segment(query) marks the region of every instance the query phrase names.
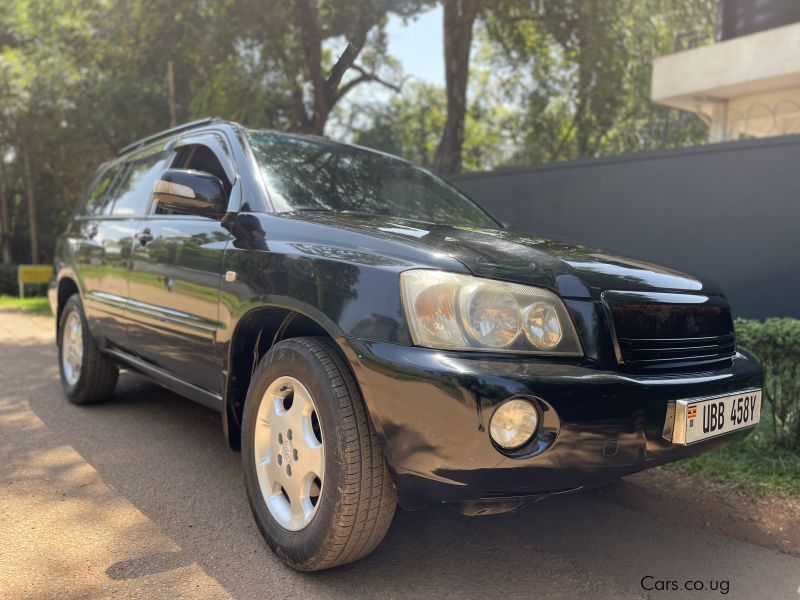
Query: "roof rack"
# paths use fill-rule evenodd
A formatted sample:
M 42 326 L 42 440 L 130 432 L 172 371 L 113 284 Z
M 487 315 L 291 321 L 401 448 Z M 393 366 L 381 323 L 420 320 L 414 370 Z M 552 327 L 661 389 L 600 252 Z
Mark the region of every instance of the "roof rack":
M 117 156 L 120 156 L 156 140 L 199 126 L 222 121 L 220 117 L 206 117 L 177 126 L 145 137 L 122 148 L 117 152 Z

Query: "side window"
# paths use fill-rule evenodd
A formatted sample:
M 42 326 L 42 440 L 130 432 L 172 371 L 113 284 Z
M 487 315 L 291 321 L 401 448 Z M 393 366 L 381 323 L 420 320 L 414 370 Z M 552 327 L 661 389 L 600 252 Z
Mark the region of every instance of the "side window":
M 98 215 L 107 214 L 110 202 L 113 198 L 109 193 L 111 189 L 114 179 L 121 170 L 121 165 L 117 165 L 106 170 L 94 183 L 88 195 L 85 207 L 84 213 L 90 215 Z
M 230 192 L 230 183 L 224 168 L 215 154 L 208 146 L 198 144 L 184 146 L 179 149 L 173 164 L 174 168 L 189 169 L 210 173 L 218 177 L 226 187 L 226 191 Z
M 111 214 L 116 215 L 140 215 L 145 213 L 152 196 L 154 184 L 164 168 L 167 156 L 164 151 L 129 163 L 129 167 L 114 191 L 115 200 Z
M 226 194 L 229 195 L 232 187 L 224 168 L 215 154 L 209 147 L 201 144 L 190 144 L 179 148 L 173 161 L 171 167 L 178 169 L 189 169 L 213 174 L 221 180 L 225 188 Z M 162 207 L 154 205 L 152 209 L 155 214 L 172 214 L 170 211 Z

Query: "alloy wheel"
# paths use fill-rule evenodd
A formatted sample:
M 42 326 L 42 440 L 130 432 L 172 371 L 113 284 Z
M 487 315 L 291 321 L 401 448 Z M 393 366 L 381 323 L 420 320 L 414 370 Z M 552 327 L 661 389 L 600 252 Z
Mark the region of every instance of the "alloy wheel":
M 83 329 L 81 317 L 77 312 L 73 311 L 69 315 L 65 324 L 62 336 L 62 366 L 65 379 L 69 385 L 74 385 L 79 381 L 82 366 L 83 356 Z
M 280 526 L 289 531 L 299 531 L 308 526 L 316 513 L 324 482 L 324 450 L 322 432 L 314 400 L 304 385 L 294 377 L 284 376 L 273 381 L 267 389 L 260 404 L 255 425 L 254 448 L 256 471 L 260 489 L 270 514 Z

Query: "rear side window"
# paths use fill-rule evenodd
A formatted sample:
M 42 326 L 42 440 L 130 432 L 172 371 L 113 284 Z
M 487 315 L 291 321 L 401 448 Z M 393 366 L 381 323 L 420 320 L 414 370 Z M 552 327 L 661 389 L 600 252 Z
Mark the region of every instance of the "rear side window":
M 84 212 L 90 215 L 96 215 L 109 214 L 108 206 L 113 199 L 109 192 L 114 179 L 122 168 L 118 165 L 108 169 L 96 180 L 89 193 Z
M 152 196 L 154 184 L 163 170 L 168 154 L 164 151 L 127 164 L 127 170 L 122 176 L 119 184 L 115 185 L 113 195 L 115 199 L 111 214 L 116 215 L 141 215 L 145 213 Z

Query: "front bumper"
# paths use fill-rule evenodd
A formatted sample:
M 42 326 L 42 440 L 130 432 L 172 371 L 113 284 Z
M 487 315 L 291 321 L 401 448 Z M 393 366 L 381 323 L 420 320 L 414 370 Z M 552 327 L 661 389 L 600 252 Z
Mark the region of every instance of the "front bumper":
M 689 446 L 675 446 L 662 438 L 668 403 L 675 400 L 729 393 L 762 385 L 762 369 L 752 357 L 739 351 L 724 368 L 700 373 L 645 375 L 604 370 L 596 362 L 534 358 L 499 358 L 348 339 L 348 353 L 372 417 L 383 443 L 384 453 L 401 496 L 425 501 L 458 502 L 547 495 L 595 486 L 644 469 L 705 452 L 745 436 L 749 429 Z M 550 424 L 555 423 L 555 441 L 544 451 L 529 458 L 511 458 L 500 453 L 491 442 L 487 429 L 494 406 L 514 395 L 535 396 L 551 407 Z

